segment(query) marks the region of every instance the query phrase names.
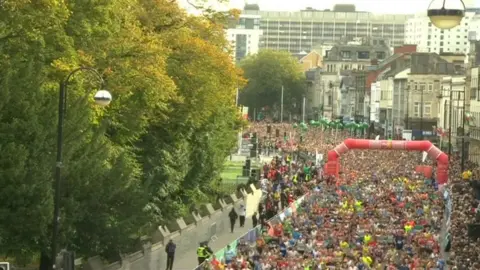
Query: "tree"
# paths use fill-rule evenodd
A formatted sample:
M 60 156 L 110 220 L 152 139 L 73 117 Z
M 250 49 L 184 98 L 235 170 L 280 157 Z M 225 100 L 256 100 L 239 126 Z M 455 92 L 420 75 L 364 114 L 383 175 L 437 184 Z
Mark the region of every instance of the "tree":
M 206 201 L 218 192 L 214 185 L 224 161 L 235 141 L 239 124 L 235 101 L 236 87 L 242 87 L 241 71 L 233 65 L 228 53 L 222 22 L 229 14 L 210 12 L 198 17 L 188 15 L 173 1 L 164 0 L 74 1 L 20 1 L 4 0 L 0 6 L 0 147 L 2 153 L 0 160 L 0 215 L 0 255 L 9 257 L 19 265 L 41 259 L 41 267 L 49 264 L 49 252 L 53 206 L 53 179 L 59 82 L 73 69 L 82 66 L 93 66 L 101 73 L 115 99 L 107 109 L 101 109 L 91 105 L 91 94 L 97 83 L 88 73 L 78 73 L 70 80 L 64 139 L 64 166 L 62 173 L 61 211 L 59 248 L 66 247 L 81 256 L 101 255 L 108 260 L 116 260 L 120 252 L 129 252 L 136 249 L 140 236 L 161 223 L 187 213 L 191 206 Z
M 177 87 L 181 99 L 173 103 L 173 109 L 168 117 L 168 121 L 152 121 L 148 132 L 143 138 L 140 148 L 145 175 L 145 181 L 151 193 L 154 208 L 158 214 L 158 220 L 163 221 L 186 214 L 191 207 L 207 200 L 213 191 L 210 184 L 213 179 L 217 178 L 226 156 L 235 144 L 236 135 L 235 124 L 237 120 L 235 105 L 235 91 L 237 85 L 241 85 L 240 72 L 233 64 L 226 50 L 228 44 L 225 39 L 222 24 L 214 21 L 221 16 L 198 17 L 188 16 L 174 4 L 145 0 L 140 18 L 148 18 L 145 23 L 147 30 L 162 36 L 169 41 L 168 46 L 171 51 L 167 61 L 167 71 Z M 183 16 L 183 20 L 178 20 L 165 26 L 165 20 L 155 14 L 175 14 L 179 17 Z M 165 200 L 174 202 L 166 207 Z
M 306 92 L 306 87 L 305 76 L 297 59 L 287 52 L 270 50 L 262 50 L 257 54 L 249 56 L 244 59 L 240 62 L 240 67 L 244 70 L 244 75 L 248 82 L 246 86 L 240 93 L 240 103 L 252 109 L 254 108 L 259 109 L 266 107 L 273 108 L 279 111 L 281 100 L 281 88 L 284 87 L 284 94 L 283 98 L 284 112 L 291 110 L 296 106 L 298 109 Z M 294 114 L 298 111 L 290 111 Z

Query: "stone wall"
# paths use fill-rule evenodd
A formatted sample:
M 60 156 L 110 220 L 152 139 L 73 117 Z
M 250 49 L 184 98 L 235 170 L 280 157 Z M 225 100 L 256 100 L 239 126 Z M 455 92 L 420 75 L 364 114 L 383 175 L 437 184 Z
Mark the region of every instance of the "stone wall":
M 243 203 L 247 209 L 247 216 L 251 216 L 255 212 L 263 192 L 252 184 L 246 189 L 219 200 L 215 205 L 211 204 L 203 205 L 198 213 L 192 212 L 190 216 L 186 218 L 179 218 L 172 224 L 159 226 L 157 232 L 149 238 L 143 246 L 143 249 L 131 254 L 122 255 L 121 261 L 109 264 L 105 264 L 103 260 L 98 256 L 90 258 L 84 262 L 82 269 L 89 270 L 156 270 L 165 268 L 166 256 L 164 245 L 171 239 L 175 242 L 177 246 L 175 260 L 180 259 L 182 255 L 197 248 L 200 242 L 210 240 L 216 235 L 226 233 L 229 229 L 229 221 L 228 214 L 232 207 L 236 207 Z

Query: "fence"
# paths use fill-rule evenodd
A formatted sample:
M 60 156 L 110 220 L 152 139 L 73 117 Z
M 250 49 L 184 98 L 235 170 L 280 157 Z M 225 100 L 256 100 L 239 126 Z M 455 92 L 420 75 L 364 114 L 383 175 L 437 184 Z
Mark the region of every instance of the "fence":
M 215 253 L 214 255 L 216 259 L 220 261 L 224 259 L 225 253 L 227 250 L 227 246 L 228 246 L 237 253 L 237 248 L 239 243 L 245 243 L 248 245 L 254 244 L 258 236 L 261 235 L 261 227 L 257 226 L 245 234 L 233 241 L 228 245 Z M 283 221 L 286 217 L 291 216 L 291 215 L 296 212 L 296 209 L 300 208 L 303 201 L 311 195 L 307 194 L 298 199 L 292 203 L 290 207 L 286 208 L 280 213 L 275 216 L 269 220 L 270 223 L 279 222 Z M 196 270 L 203 270 L 212 269 L 211 266 L 210 261 L 206 261 L 194 269 Z

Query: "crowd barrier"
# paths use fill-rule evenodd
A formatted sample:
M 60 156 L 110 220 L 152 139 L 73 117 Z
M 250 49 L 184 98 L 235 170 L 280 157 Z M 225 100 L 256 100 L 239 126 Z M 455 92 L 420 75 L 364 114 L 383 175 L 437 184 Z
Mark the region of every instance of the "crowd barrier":
M 249 245 L 255 244 L 257 237 L 261 235 L 261 226 L 256 226 L 256 227 L 247 232 L 247 233 L 236 239 L 226 246 L 214 254 L 215 258 L 219 261 L 223 261 L 228 246 L 237 253 L 238 251 L 237 249 L 240 243 L 245 243 Z M 310 194 L 306 194 L 298 199 L 294 202 L 290 204 L 290 206 L 286 208 L 280 213 L 276 215 L 269 220 L 270 223 L 277 222 L 282 222 L 285 218 L 290 216 L 295 213 L 302 203 Z M 204 270 L 211 269 L 211 259 L 194 268 L 194 270 Z

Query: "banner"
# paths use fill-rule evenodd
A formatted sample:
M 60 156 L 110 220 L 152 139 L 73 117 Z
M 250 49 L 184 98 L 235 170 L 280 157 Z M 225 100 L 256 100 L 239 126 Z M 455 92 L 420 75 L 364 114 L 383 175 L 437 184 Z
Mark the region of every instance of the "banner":
M 249 108 L 244 106 L 242 108 L 242 118 L 246 120 L 248 120 L 248 116 Z

